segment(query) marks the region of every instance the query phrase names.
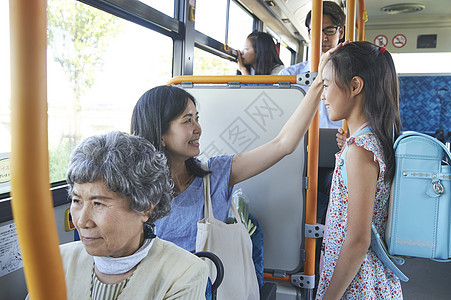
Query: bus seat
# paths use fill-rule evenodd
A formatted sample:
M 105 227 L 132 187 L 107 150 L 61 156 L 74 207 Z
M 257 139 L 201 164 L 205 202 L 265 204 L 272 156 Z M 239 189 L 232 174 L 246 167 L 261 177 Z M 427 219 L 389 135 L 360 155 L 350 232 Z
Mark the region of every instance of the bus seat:
M 276 300 L 276 294 L 277 286 L 275 283 L 267 282 L 263 282 L 264 264 L 264 246 L 263 231 L 260 224 L 256 218 L 249 212 L 249 219 L 256 228 L 254 232 L 251 236 L 253 247 L 252 252 L 252 256 L 257 277 L 258 282 L 260 290 L 260 300 Z
M 260 296 L 260 300 L 276 300 L 277 286 L 274 282 L 264 282 L 261 292 Z
M 264 247 L 263 232 L 260 224 L 256 218 L 249 212 L 249 219 L 255 227 L 255 232 L 251 235 L 252 245 L 252 257 L 253 261 L 260 290 L 262 290 L 263 283 L 264 261 Z
M 333 128 L 319 128 L 319 155 L 318 168 L 329 168 L 334 169 L 335 165 L 335 154 L 340 150 L 338 146 L 336 141 L 336 137 L 337 129 Z

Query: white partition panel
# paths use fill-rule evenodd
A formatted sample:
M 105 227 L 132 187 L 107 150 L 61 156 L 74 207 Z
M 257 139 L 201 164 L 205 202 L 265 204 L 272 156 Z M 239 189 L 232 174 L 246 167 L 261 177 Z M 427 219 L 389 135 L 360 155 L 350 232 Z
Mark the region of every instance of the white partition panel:
M 269 141 L 275 137 L 304 97 L 304 91 L 296 86 L 287 87 L 252 85 L 236 87 L 195 85 L 194 87 L 183 87 L 197 99 L 202 130 L 201 143 L 201 159 L 222 154 L 240 153 L 252 149 Z M 303 263 L 301 259 L 304 240 L 304 226 L 305 186 L 304 182 L 306 157 L 304 139 L 294 153 L 286 157 L 273 167 L 257 176 L 237 185 L 234 189 L 241 188 L 250 201 L 250 211 L 258 219 L 262 226 L 264 235 L 264 263 L 265 269 L 288 271 L 297 271 Z

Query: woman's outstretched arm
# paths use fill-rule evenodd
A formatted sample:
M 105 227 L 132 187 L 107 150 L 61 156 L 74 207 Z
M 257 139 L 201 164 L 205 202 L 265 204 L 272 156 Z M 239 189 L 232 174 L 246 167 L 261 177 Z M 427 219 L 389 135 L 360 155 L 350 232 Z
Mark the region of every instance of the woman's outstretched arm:
M 322 71 L 332 53 L 343 45 L 339 44 L 338 46 L 322 55 L 318 70 L 318 75 L 304 98 L 276 137 L 271 141 L 252 150 L 235 155 L 233 160 L 229 182 L 229 187 L 236 184 L 260 173 L 267 169 L 295 150 L 305 134 L 321 101 L 321 95 L 323 88 Z

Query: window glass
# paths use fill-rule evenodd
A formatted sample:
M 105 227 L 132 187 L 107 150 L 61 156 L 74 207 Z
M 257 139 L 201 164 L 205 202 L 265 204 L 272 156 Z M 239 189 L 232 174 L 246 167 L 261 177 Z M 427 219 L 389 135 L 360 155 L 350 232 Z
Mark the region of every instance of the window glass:
M 9 177 L 9 153 L 11 148 L 10 129 L 10 98 L 11 94 L 10 89 L 11 86 L 10 81 L 10 48 L 9 15 L 9 1 L 0 1 L 0 40 L 3 41 L 0 50 L 0 65 L 2 66 L 0 69 L 0 193 L 6 192 L 10 192 Z
M 115 130 L 129 132 L 131 114 L 135 103 L 145 91 L 157 85 L 165 84 L 172 76 L 172 63 L 173 43 L 172 39 L 79 2 L 62 0 L 49 0 L 48 5 L 48 32 L 47 75 L 49 150 L 50 178 L 51 182 L 64 180 L 70 152 L 83 139 L 89 136 Z M 1 1 L 0 12 L 0 38 L 8 43 L 1 48 L 0 58 L 4 67 L 0 69 L 1 78 L 0 83 L 0 153 L 10 152 L 10 85 L 8 1 Z
M 285 67 L 287 67 L 291 65 L 291 61 L 292 53 L 288 48 L 283 45 L 283 42 L 280 46 L 280 52 L 279 56 L 283 63 Z
M 226 17 L 227 4 L 227 0 L 196 0 L 195 21 L 195 29 L 216 40 L 222 43 L 226 42 L 225 41 Z
M 427 73 L 445 73 L 449 74 L 451 71 L 451 53 L 449 52 L 447 53 L 391 53 L 394 61 L 397 73 L 406 74 L 412 74 L 416 73 L 420 74 Z M 426 63 L 411 63 L 413 62 L 428 62 Z
M 212 54 L 198 48 L 194 48 L 193 75 L 236 75 L 237 66 L 236 63 Z
M 165 1 L 157 0 L 140 0 L 140 2 L 142 2 L 152 7 L 169 16 L 174 17 L 174 0 L 163 0 Z
M 78 2 L 59 0 L 49 1 L 48 20 L 49 43 L 48 50 L 48 95 L 50 174 L 52 182 L 65 178 L 67 162 L 70 151 L 83 139 L 89 136 L 114 130 L 129 132 L 131 114 L 135 103 L 145 91 L 170 79 L 172 74 L 172 58 L 173 44 L 172 39 L 137 25 Z M 57 18 L 64 13 L 65 18 Z
M 246 37 L 253 31 L 253 17 L 250 15 L 234 2 L 232 0 L 230 3 L 229 19 L 228 40 L 229 46 L 235 49 L 243 49 Z
M 6 152 L 10 152 L 10 86 L 10 48 L 9 43 L 10 39 L 9 24 L 9 1 L 0 1 L 0 39 L 7 42 L 0 48 L 0 64 L 3 68 L 0 68 L 0 130 L 0 153 Z

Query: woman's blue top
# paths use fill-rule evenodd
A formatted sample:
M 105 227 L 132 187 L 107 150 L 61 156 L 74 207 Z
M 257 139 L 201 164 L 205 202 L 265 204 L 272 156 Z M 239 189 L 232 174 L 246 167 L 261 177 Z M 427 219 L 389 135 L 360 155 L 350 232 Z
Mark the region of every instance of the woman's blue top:
M 197 222 L 201 220 L 204 216 L 204 186 L 202 177 L 196 177 L 189 187 L 183 192 L 173 199 L 171 211 L 169 215 L 156 221 L 156 235 L 160 238 L 172 242 L 181 247 L 194 253 L 196 246 Z M 211 157 L 208 161 L 210 173 L 210 190 L 214 217 L 217 219 L 225 222 L 228 214 L 231 203 L 233 187 L 228 187 L 233 155 Z

